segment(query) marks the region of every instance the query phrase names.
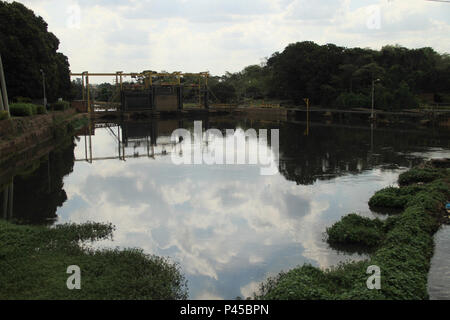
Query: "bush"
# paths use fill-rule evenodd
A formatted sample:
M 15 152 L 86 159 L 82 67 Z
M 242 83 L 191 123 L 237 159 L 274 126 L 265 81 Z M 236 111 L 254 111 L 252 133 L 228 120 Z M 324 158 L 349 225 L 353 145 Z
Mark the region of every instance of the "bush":
M 255 295 L 256 299 L 398 299 L 416 300 L 429 298 L 427 290 L 427 279 L 434 247 L 433 235 L 439 228 L 443 205 L 450 195 L 450 169 L 412 169 L 401 176 L 404 183 L 431 181 L 432 177 L 444 177 L 424 185 L 416 185 L 398 188 L 387 188 L 378 192 L 378 200 L 382 196 L 388 197 L 393 205 L 404 206 L 404 213 L 390 217 L 383 222 L 377 219 L 372 220 L 353 214 L 343 217 L 341 221 L 328 228 L 329 241 L 364 243 L 378 246 L 369 260 L 355 263 L 345 263 L 336 268 L 324 271 L 310 266 L 298 267 L 286 273 L 282 273 L 277 277 L 266 280 L 261 286 L 261 294 Z M 382 269 L 381 290 L 368 290 L 366 286 L 367 275 L 366 270 L 372 264 Z M 395 203 L 395 196 L 404 198 L 400 201 Z
M 378 246 L 383 238 L 384 233 L 383 230 L 383 222 L 377 219 L 373 220 L 368 218 L 362 217 L 353 213 L 343 217 L 339 222 L 337 222 L 331 228 L 327 228 L 326 232 L 328 235 L 328 242 L 331 244 L 343 245 L 347 244 L 354 245 L 360 245 L 370 247 Z
M 18 103 L 30 103 L 30 104 L 32 103 L 32 99 L 28 97 L 19 97 L 21 96 L 17 97 L 14 99 L 13 100 Z
M 52 104 L 51 105 L 51 109 L 57 111 L 62 111 L 67 110 L 70 106 L 69 102 L 65 101 L 59 101 Z
M 357 107 L 366 107 L 370 106 L 370 97 L 360 93 L 359 94 L 353 93 L 341 93 L 336 100 L 336 104 L 340 107 L 348 107 L 352 108 Z
M 389 187 L 376 192 L 369 200 L 369 205 L 371 209 L 376 208 L 404 209 L 410 198 L 419 192 L 424 190 L 424 186 L 415 185 L 413 186 L 408 186 L 400 188 L 393 187 Z
M 37 106 L 33 104 L 30 104 L 31 112 L 32 110 L 32 115 L 36 115 L 37 113 Z
M 0 121 L 3 120 L 8 119 L 9 115 L 7 111 L 2 110 L 1 112 L 0 110 Z
M 126 299 L 137 300 L 165 300 L 186 299 L 188 294 L 186 281 L 177 264 L 163 258 L 148 255 L 137 249 L 110 250 L 106 249 L 93 250 L 84 245 L 88 242 L 110 238 L 114 229 L 112 225 L 95 223 L 58 225 L 54 229 L 40 226 L 21 226 L 0 220 L 0 275 L 0 300 L 13 299 L 66 300 L 70 299 L 81 300 L 93 299 L 120 300 Z M 82 290 L 67 290 L 66 283 L 68 275 L 66 273 L 67 265 L 78 265 L 82 271 Z
M 32 104 L 19 103 L 15 103 L 10 105 L 10 114 L 13 116 L 32 116 L 33 114 L 33 109 Z
M 438 170 L 433 168 L 414 168 L 400 175 L 398 181 L 401 186 L 403 186 L 415 183 L 427 183 L 442 177 L 442 173 Z
M 44 107 L 46 106 L 41 105 L 37 105 L 36 108 L 37 114 L 46 114 L 47 112 L 46 108 Z

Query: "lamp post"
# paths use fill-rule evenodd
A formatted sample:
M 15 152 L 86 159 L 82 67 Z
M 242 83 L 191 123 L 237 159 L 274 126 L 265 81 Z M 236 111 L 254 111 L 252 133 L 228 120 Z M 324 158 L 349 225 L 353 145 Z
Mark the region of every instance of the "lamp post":
M 382 81 L 379 79 L 375 79 L 377 80 L 372 80 L 372 100 L 371 115 L 371 119 L 374 120 L 374 99 L 375 87 L 375 83 Z
M 43 83 L 43 100 L 44 106 L 46 109 L 47 105 L 46 91 L 45 84 L 45 72 L 41 69 L 40 68 L 41 75 L 42 73 Z

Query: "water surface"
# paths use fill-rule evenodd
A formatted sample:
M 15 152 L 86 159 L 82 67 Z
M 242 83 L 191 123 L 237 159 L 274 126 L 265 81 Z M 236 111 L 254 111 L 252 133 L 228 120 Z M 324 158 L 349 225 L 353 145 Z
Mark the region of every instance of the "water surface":
M 449 132 L 437 128 L 417 129 L 374 128 L 367 124 L 351 125 L 311 124 L 309 135 L 305 135 L 305 125 L 223 118 L 202 119 L 203 128 L 236 129 L 236 135 L 242 135 L 246 129 L 280 129 L 279 174 L 262 176 L 259 165 L 174 165 L 171 155 L 189 150 L 186 141 L 171 141 L 170 136 L 176 128 L 185 128 L 193 132 L 194 120 L 161 120 L 96 124 L 79 133 L 74 145 L 61 152 L 56 152 L 44 160 L 34 175 L 14 178 L 15 198 L 15 218 L 36 223 L 97 222 L 110 222 L 117 226 L 113 241 L 101 241 L 100 247 L 140 247 L 148 253 L 168 257 L 179 264 L 188 281 L 190 299 L 226 299 L 251 296 L 261 282 L 269 276 L 305 263 L 325 268 L 347 260 L 365 259 L 365 254 L 339 252 L 329 247 L 324 240 L 324 230 L 346 214 L 354 211 L 368 217 L 384 217 L 369 210 L 367 202 L 374 192 L 389 185 L 395 185 L 399 174 L 426 158 L 450 157 Z M 439 284 L 439 278 L 448 274 L 447 257 L 441 253 L 435 256 L 429 285 L 431 297 L 448 297 L 450 285 Z M 209 144 L 201 144 L 202 155 L 210 154 L 213 147 Z M 36 215 L 29 215 L 31 207 L 41 207 Z M 215 144 L 234 137 L 223 135 Z M 448 227 L 436 237 L 448 236 Z M 270 154 L 273 145 L 268 145 L 265 150 Z M 34 195 L 27 191 L 34 188 L 38 191 Z

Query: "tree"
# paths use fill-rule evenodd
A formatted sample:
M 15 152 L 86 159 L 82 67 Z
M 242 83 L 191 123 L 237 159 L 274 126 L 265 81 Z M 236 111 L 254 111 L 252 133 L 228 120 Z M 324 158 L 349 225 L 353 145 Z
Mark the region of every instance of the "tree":
M 233 102 L 236 98 L 236 90 L 234 86 L 225 82 L 220 82 L 216 84 L 210 87 L 210 88 L 214 95 L 220 102 L 224 103 L 228 103 Z
M 41 17 L 36 15 L 22 4 L 17 2 L 9 3 L 0 0 L 0 45 L 8 91 L 11 98 L 22 96 L 38 99 L 43 97 L 42 87 L 42 76 L 39 69 L 45 70 L 46 78 L 47 97 L 51 102 L 60 97 L 67 99 L 70 95 L 70 72 L 68 59 L 62 53 L 58 53 L 59 41 L 54 34 L 47 30 L 47 24 Z

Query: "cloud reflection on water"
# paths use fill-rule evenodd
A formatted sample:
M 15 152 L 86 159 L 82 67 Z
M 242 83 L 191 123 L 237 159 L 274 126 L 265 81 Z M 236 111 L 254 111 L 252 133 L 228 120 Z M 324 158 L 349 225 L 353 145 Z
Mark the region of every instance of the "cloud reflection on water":
M 268 276 L 304 263 L 327 267 L 345 259 L 359 257 L 339 254 L 331 250 L 323 240 L 323 231 L 344 214 L 356 210 L 365 215 L 371 214 L 367 206 L 367 197 L 378 189 L 395 182 L 398 173 L 394 171 L 381 171 L 376 169 L 357 175 L 344 176 L 327 181 L 317 181 L 311 185 L 298 185 L 279 174 L 272 176 L 261 176 L 257 165 L 214 166 L 198 165 L 173 165 L 168 156 L 153 159 L 143 158 L 124 161 L 114 160 L 90 163 L 76 162 L 73 173 L 64 180 L 68 200 L 58 212 L 60 223 L 69 221 L 76 222 L 93 221 L 113 223 L 117 227 L 113 242 L 103 241 L 102 246 L 139 247 L 151 254 L 166 256 L 179 263 L 189 282 L 190 298 L 232 298 L 238 295 L 247 296 Z M 103 156 L 116 152 L 116 147 L 106 131 L 97 129 L 93 139 L 94 155 Z M 84 153 L 83 138 L 75 149 L 76 156 Z

